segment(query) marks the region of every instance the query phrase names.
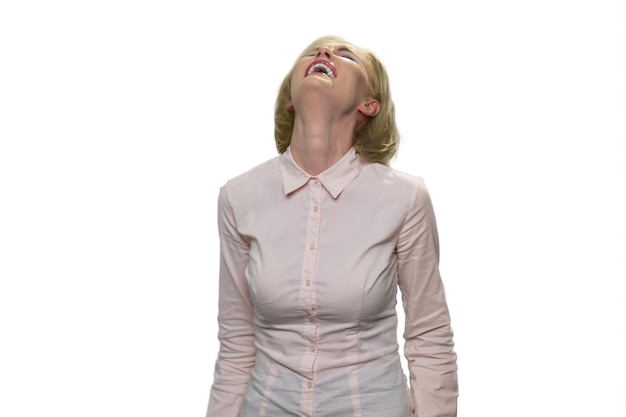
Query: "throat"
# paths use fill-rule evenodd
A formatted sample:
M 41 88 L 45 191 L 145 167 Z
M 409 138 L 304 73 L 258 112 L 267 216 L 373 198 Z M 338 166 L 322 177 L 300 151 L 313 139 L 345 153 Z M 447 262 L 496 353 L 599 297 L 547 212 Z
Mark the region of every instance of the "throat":
M 290 146 L 291 152 L 295 162 L 306 172 L 311 175 L 317 175 L 331 167 L 349 151 L 352 146 L 353 139 L 351 133 L 353 130 L 349 128 L 341 128 L 337 129 L 337 125 L 319 124 L 302 124 L 295 122 Z

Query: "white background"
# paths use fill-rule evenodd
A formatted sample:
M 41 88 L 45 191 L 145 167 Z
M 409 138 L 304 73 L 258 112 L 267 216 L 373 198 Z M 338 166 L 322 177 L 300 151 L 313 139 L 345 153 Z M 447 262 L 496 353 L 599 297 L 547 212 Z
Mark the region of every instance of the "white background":
M 218 189 L 227 179 L 275 155 L 272 111 L 278 85 L 303 47 L 322 34 L 338 34 L 377 53 L 389 71 L 403 143 L 393 167 L 424 177 L 433 197 L 440 230 L 442 270 L 459 354 L 460 417 L 569 416 L 624 416 L 625 404 L 625 212 L 626 169 L 625 6 L 621 1 L 532 0 L 291 2 L 287 1 L 64 1 L 5 1 L 0 7 L 0 406 L 1 416 L 130 417 L 204 417 L 217 349 L 217 238 L 215 212 Z

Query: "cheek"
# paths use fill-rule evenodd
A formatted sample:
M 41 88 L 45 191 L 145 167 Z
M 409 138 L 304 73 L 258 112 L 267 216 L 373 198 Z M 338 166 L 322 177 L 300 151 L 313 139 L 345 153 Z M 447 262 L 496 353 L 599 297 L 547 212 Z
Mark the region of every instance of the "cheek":
M 301 79 L 304 78 L 305 71 L 309 64 L 309 62 L 300 61 L 295 64 L 292 70 L 292 80 L 293 78 L 297 78 Z
M 371 78 L 369 77 L 368 73 L 364 70 L 363 69 L 362 76 L 362 80 L 363 86 L 366 90 L 369 89 L 370 81 Z
M 302 82 L 305 77 L 304 78 L 304 73 L 306 69 L 306 65 L 302 64 L 298 64 L 293 68 L 290 79 L 290 84 L 292 93 Z
M 366 76 L 361 74 L 361 75 L 354 78 L 354 82 L 353 87 L 354 89 L 357 93 L 358 98 L 361 98 L 367 95 L 368 87 L 367 79 Z

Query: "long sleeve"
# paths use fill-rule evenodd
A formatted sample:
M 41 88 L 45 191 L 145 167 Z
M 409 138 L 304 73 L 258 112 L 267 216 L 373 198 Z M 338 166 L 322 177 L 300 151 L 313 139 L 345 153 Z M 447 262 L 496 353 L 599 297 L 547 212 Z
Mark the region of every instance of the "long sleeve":
M 458 390 L 456 356 L 454 350 L 453 335 L 443 287 L 439 272 L 439 247 L 437 226 L 430 196 L 422 180 L 420 178 L 414 200 L 409 206 L 406 219 L 397 243 L 399 282 L 405 314 L 404 353 L 408 362 L 414 417 L 453 417 L 457 415 L 457 404 Z
M 218 225 L 220 240 L 219 305 L 219 328 L 218 337 L 221 345 L 215 367 L 214 378 L 208 406 L 207 417 L 239 417 L 242 406 L 242 399 L 254 365 L 256 352 L 253 325 L 253 309 L 244 274 L 248 259 L 249 246 L 245 239 L 238 233 L 232 207 L 229 201 L 226 185 L 220 191 L 218 203 Z

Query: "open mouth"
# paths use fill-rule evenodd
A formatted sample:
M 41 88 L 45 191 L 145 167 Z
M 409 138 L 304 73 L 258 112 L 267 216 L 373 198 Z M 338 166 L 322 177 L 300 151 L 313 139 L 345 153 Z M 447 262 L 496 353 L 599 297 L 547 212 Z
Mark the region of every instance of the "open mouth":
M 327 61 L 322 60 L 318 60 L 313 62 L 307 67 L 306 71 L 305 76 L 315 73 L 320 73 L 332 78 L 336 77 L 336 70 L 332 64 Z

